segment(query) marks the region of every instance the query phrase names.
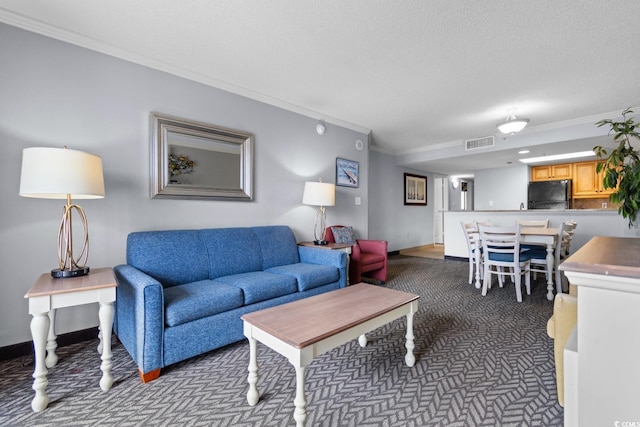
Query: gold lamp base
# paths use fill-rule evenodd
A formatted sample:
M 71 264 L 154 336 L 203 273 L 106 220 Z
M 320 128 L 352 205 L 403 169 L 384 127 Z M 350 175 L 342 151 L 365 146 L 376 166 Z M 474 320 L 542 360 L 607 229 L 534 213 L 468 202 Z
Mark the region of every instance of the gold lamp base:
M 63 209 L 63 214 L 59 229 L 58 238 L 58 246 L 59 268 L 51 270 L 51 274 L 53 278 L 67 278 L 83 276 L 89 274 L 90 268 L 85 264 L 88 257 L 88 227 L 85 212 L 79 205 L 72 204 L 70 195 L 67 195 L 67 203 Z M 84 229 L 82 247 L 79 257 L 74 257 L 72 238 L 72 214 L 74 210 L 78 213 Z

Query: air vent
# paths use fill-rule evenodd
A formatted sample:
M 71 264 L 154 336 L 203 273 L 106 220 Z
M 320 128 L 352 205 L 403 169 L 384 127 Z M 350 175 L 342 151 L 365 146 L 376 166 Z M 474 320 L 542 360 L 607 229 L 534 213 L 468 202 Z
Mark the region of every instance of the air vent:
M 475 139 L 465 140 L 465 149 L 468 150 L 483 149 L 481 148 L 491 147 L 495 145 L 494 136 L 488 136 L 490 137 L 477 138 Z

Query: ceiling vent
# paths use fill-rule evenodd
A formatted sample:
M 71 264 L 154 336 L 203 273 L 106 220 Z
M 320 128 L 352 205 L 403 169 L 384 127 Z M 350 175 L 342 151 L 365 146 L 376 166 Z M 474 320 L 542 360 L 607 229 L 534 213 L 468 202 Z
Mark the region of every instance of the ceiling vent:
M 465 150 L 471 150 L 480 149 L 488 147 L 492 147 L 495 145 L 494 136 L 489 136 L 487 137 L 465 140 Z

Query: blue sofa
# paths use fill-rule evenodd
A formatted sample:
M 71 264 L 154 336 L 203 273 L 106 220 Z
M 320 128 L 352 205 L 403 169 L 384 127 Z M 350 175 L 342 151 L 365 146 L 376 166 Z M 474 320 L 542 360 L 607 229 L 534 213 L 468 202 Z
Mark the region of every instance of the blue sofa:
M 114 331 L 137 365 L 143 382 L 151 381 L 159 376 L 161 368 L 229 344 L 244 339 L 241 315 L 247 313 L 345 287 L 347 283 L 347 257 L 345 252 L 298 246 L 292 230 L 286 226 L 264 226 L 259 227 L 133 232 L 127 238 L 126 264 L 116 266 L 114 270 L 118 285 Z

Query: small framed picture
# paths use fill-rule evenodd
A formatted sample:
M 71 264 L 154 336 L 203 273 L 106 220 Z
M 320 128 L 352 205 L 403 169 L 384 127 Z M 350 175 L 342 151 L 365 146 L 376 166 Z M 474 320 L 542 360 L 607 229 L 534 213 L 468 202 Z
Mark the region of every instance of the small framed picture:
M 417 206 L 427 206 L 427 177 L 423 176 L 406 173 L 404 173 L 404 205 Z
M 340 186 L 353 187 L 359 187 L 359 163 L 355 161 L 348 160 L 339 158 L 336 158 L 336 185 Z

